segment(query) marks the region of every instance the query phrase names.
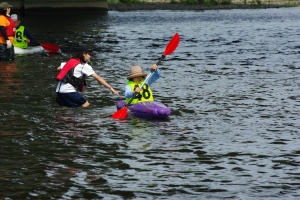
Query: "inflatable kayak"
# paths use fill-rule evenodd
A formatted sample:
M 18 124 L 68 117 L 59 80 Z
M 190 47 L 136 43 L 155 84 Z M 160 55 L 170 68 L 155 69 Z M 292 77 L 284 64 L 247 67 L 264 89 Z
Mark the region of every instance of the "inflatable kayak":
M 46 52 L 57 53 L 61 53 L 60 48 L 60 46 L 58 45 L 47 43 L 43 43 L 37 46 L 29 46 L 26 48 L 25 49 L 17 47 L 14 47 L 15 53 L 16 54 L 28 54 L 41 53 Z
M 48 52 L 41 46 L 29 46 L 28 48 L 22 49 L 24 48 L 14 47 L 15 54 L 32 54 L 37 53 Z
M 135 117 L 146 119 L 163 119 L 167 118 L 170 114 L 171 112 L 170 108 L 166 107 L 165 105 L 161 103 L 156 101 L 151 101 L 153 102 L 143 102 L 131 105 L 128 106 L 128 114 L 129 114 Z M 116 102 L 117 110 L 119 110 L 123 108 L 126 104 L 126 101 L 124 100 L 120 100 Z

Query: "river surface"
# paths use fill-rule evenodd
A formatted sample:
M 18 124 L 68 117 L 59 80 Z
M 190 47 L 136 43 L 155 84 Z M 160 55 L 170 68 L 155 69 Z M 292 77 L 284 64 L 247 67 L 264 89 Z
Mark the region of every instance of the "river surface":
M 0 199 L 15 199 L 242 199 L 300 199 L 300 40 L 300 8 L 293 8 L 236 10 L 190 11 L 137 11 L 123 12 L 111 11 L 106 15 L 50 16 L 24 16 L 21 21 L 31 32 L 38 43 L 46 42 L 61 45 L 61 54 L 50 54 L 18 55 L 14 62 L 0 62 L 0 126 Z M 109 90 L 90 78 L 84 95 L 92 105 L 86 109 L 74 109 L 58 107 L 55 102 L 56 68 L 74 54 L 78 45 L 85 43 L 93 46 L 96 54 L 91 63 L 95 71 L 109 82 L 122 95 L 131 65 L 140 65 L 148 74 L 151 65 L 157 62 L 171 38 L 177 31 L 180 35 L 181 41 L 175 52 L 167 57 L 160 65 L 162 77 L 151 86 L 156 99 L 171 108 L 172 113 L 166 121 L 148 121 L 135 118 L 117 120 L 109 117 L 116 111 L 115 101 L 123 98 L 112 95 Z

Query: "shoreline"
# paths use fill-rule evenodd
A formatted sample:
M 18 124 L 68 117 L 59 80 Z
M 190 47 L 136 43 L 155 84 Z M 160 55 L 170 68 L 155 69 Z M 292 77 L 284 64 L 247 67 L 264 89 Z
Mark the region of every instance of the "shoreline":
M 176 4 L 168 3 L 152 3 L 134 4 L 130 4 L 132 5 L 119 3 L 117 4 L 108 4 L 108 11 L 118 11 L 122 12 L 126 11 L 145 10 L 185 10 L 198 11 L 211 10 L 215 10 L 244 9 L 259 9 L 278 8 L 287 7 L 291 7 L 293 6 L 283 5 L 252 5 L 240 4 L 218 5 L 213 5 L 209 6 L 197 4 L 193 5 L 189 5 L 177 3 Z

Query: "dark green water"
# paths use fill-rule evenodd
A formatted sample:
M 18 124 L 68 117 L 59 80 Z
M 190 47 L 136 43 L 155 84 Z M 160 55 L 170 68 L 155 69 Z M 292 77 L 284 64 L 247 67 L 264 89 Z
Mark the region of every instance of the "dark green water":
M 103 16 L 38 16 L 23 17 L 22 23 L 29 28 L 37 42 L 60 44 L 62 54 L 41 54 L 17 56 L 15 62 L 0 62 L 0 69 L 0 199 L 232 199 L 300 199 L 300 151 L 299 88 L 300 84 L 299 43 L 300 31 L 299 8 L 282 8 L 278 9 L 230 10 L 196 12 L 192 11 L 155 11 L 111 12 Z M 96 54 L 91 63 L 97 73 L 104 78 L 122 94 L 130 66 L 136 64 L 142 66 L 146 73 L 162 54 L 167 44 L 176 31 L 182 38 L 177 50 L 160 64 L 162 76 L 152 87 L 156 98 L 172 109 L 170 119 L 163 121 L 146 121 L 132 118 L 120 121 L 109 118 L 116 110 L 115 101 L 119 99 L 90 77 L 84 95 L 92 105 L 86 109 L 59 108 L 55 103 L 56 67 L 72 56 L 78 44 L 86 43 L 94 46 Z

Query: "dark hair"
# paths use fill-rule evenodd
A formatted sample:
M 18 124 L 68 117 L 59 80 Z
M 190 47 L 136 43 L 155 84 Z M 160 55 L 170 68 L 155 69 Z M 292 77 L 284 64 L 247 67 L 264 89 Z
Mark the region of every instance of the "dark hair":
M 80 59 L 81 63 L 86 63 L 85 59 L 84 58 L 83 54 L 87 52 L 79 52 L 74 56 L 73 57 L 73 58 L 77 58 Z
M 83 54 L 89 54 L 91 55 L 93 51 L 93 48 L 89 47 L 91 46 L 85 45 L 79 45 L 77 54 L 74 55 L 73 58 L 77 58 L 80 59 L 81 63 L 86 63 L 86 60 L 85 62 L 84 58 Z

